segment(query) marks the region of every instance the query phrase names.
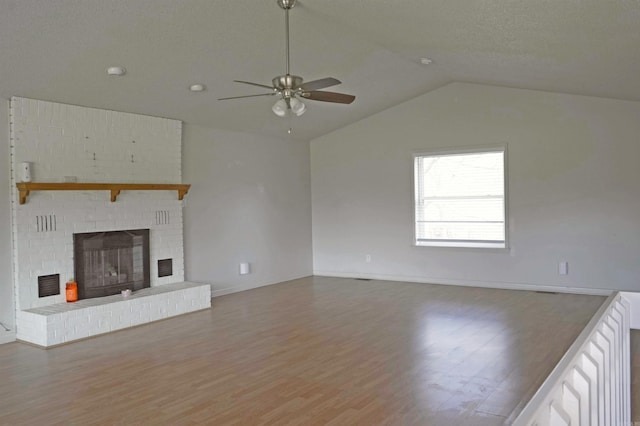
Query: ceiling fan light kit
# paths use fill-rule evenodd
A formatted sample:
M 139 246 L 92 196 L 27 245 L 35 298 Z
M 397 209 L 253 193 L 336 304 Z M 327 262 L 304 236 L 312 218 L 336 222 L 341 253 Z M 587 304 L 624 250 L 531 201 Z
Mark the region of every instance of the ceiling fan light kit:
M 278 117 L 285 117 L 293 115 L 300 116 L 306 111 L 306 105 L 299 99 L 303 98 L 316 101 L 349 104 L 355 100 L 355 96 L 339 93 L 318 90 L 342 83 L 338 79 L 329 77 L 304 83 L 303 77 L 290 74 L 289 23 L 289 10 L 295 6 L 297 0 L 277 0 L 277 4 L 285 11 L 286 55 L 286 74 L 272 78 L 272 86 L 240 80 L 234 80 L 235 82 L 263 88 L 270 89 L 269 93 L 221 98 L 218 100 L 225 100 L 264 96 L 273 96 L 277 95 L 281 98 L 273 105 L 272 110 Z
M 292 98 L 290 102 L 290 108 L 295 115 L 298 116 L 302 115 L 306 110 L 306 105 L 302 102 L 300 101 L 296 98 Z
M 274 113 L 280 117 L 285 117 L 293 115 L 297 116 L 301 116 L 306 110 L 306 105 L 302 102 L 295 98 L 291 98 L 288 104 L 285 99 L 280 99 L 273 105 L 272 109 Z

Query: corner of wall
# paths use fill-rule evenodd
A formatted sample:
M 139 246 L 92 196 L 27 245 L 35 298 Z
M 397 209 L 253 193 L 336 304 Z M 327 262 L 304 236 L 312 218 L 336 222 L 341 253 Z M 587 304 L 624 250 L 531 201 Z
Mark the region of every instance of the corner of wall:
M 11 198 L 11 180 L 9 124 L 10 120 L 9 111 L 9 100 L 3 99 L 0 103 L 0 136 L 0 180 L 0 270 L 5 271 L 4 279 L 0 281 L 0 322 L 12 331 L 7 332 L 0 326 L 0 344 L 15 340 L 15 314 L 13 280 L 12 241 Z
M 15 342 L 16 340 L 16 333 L 12 331 L 7 331 L 0 327 L 0 345 L 8 343 Z

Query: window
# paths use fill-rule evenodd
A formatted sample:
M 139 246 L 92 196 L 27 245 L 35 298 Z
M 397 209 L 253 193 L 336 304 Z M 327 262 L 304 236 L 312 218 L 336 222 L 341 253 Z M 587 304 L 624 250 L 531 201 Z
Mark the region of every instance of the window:
M 478 247 L 506 248 L 505 207 L 505 148 L 481 150 L 415 155 L 415 245 L 425 246 Z

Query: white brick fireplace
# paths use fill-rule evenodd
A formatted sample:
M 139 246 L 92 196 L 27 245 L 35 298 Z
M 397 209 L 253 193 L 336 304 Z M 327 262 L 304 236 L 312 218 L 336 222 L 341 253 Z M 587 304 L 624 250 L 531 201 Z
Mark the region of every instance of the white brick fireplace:
M 13 263 L 18 339 L 45 346 L 56 344 L 210 306 L 209 286 L 184 284 L 182 205 L 175 191 L 122 191 L 115 202 L 111 202 L 109 191 L 32 191 L 25 204 L 19 204 L 16 183 L 22 180 L 20 167 L 23 162 L 31 162 L 32 182 L 62 182 L 66 181 L 120 183 L 181 183 L 181 121 L 81 107 L 14 97 L 10 104 L 10 126 L 12 165 Z M 90 299 L 66 305 L 64 286 L 68 278 L 74 276 L 73 251 L 73 233 L 112 231 L 149 228 L 150 279 L 151 289 L 144 290 L 144 301 L 141 295 L 125 301 L 121 296 L 111 296 L 102 301 Z M 39 292 L 38 277 L 59 275 L 59 294 L 43 297 Z M 173 271 L 171 276 L 158 277 L 158 261 L 162 259 L 172 259 Z M 141 316 L 139 303 L 145 305 L 150 314 Z M 166 291 L 177 285 L 175 294 Z M 68 320 L 66 311 L 74 312 Z

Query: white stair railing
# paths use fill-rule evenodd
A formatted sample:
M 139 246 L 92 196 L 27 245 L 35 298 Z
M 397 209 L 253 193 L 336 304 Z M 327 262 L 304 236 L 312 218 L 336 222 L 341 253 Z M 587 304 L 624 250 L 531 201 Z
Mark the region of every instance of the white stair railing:
M 630 400 L 630 305 L 620 293 L 615 293 L 606 300 L 555 368 L 514 421 L 514 426 L 575 425 L 601 426 L 631 425 Z

